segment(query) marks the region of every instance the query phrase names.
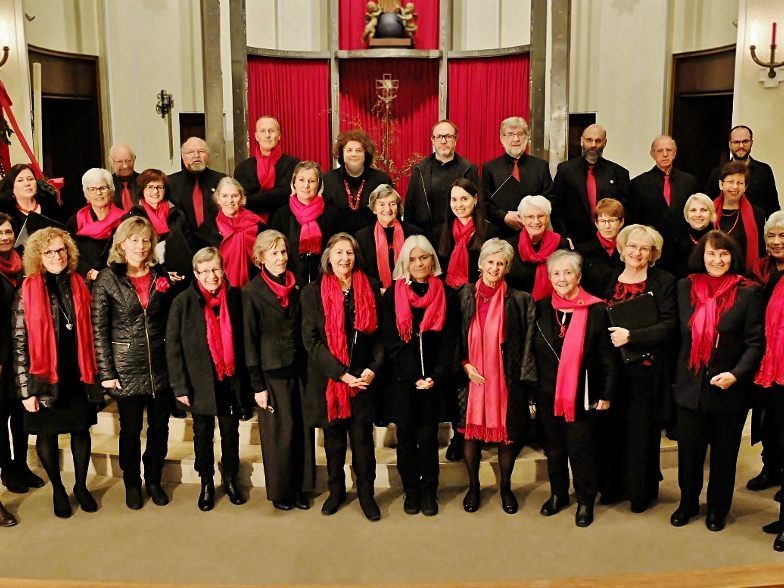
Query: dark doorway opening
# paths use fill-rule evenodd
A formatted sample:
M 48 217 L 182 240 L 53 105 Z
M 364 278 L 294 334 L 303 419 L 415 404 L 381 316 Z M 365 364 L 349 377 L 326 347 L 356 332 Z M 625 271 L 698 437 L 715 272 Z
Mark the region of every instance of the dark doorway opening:
M 580 143 L 581 136 L 586 128 L 591 125 L 596 123 L 596 113 L 570 113 L 568 120 L 569 127 L 568 132 L 568 151 L 567 158 L 571 159 L 582 155 L 582 149 Z

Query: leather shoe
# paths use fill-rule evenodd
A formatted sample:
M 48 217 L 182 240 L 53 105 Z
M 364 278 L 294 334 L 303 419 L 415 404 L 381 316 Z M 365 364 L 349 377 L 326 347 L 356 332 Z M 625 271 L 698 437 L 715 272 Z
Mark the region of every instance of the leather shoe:
M 86 486 L 74 486 L 74 494 L 81 509 L 85 512 L 96 512 L 98 509 L 98 504 Z
M 0 501 L 0 527 L 10 527 L 14 526 L 18 524 L 18 522 L 14 516 L 7 510 Z
M 502 506 L 503 510 L 508 514 L 513 514 L 517 513 L 518 509 L 518 502 L 514 494 L 509 487 L 502 487 L 500 490 L 500 494 Z
M 763 532 L 769 534 L 779 534 L 784 533 L 784 521 L 780 520 L 776 520 L 763 526 L 762 529 Z
M 24 484 L 30 488 L 42 488 L 45 484 L 44 480 L 33 472 L 30 469 L 26 464 L 22 464 L 19 468 Z
M 578 504 L 578 505 L 575 517 L 575 523 L 577 527 L 585 528 L 592 524 L 594 516 L 594 504 Z
M 480 492 L 478 488 L 469 487 L 469 488 L 463 499 L 463 506 L 465 511 L 471 513 L 476 512 L 480 505 Z
M 544 516 L 553 516 L 569 505 L 570 501 L 569 496 L 561 496 L 553 493 L 548 500 L 543 504 L 540 510 L 540 514 Z
M 775 551 L 780 552 L 784 552 L 784 534 L 780 533 L 776 538 L 774 541 L 773 547 Z
M 377 503 L 372 494 L 364 492 L 358 494 L 361 509 L 366 518 L 371 521 L 378 521 L 381 517 L 381 513 Z
M 226 475 L 223 478 L 223 484 L 224 490 L 231 503 L 235 505 L 241 505 L 246 503 L 246 499 L 243 495 L 236 482 L 236 478 L 234 476 Z
M 129 509 L 136 510 L 141 509 L 144 505 L 142 494 L 141 483 L 131 483 L 125 485 L 126 495 L 126 504 Z
M 428 516 L 435 516 L 438 512 L 438 505 L 435 493 L 428 493 L 423 494 L 420 503 L 421 511 L 423 515 Z
M 725 527 L 725 517 L 721 515 L 714 513 L 707 513 L 705 523 L 706 527 L 711 531 L 716 532 L 723 530 Z
M 464 438 L 462 434 L 455 433 L 450 441 L 445 454 L 446 459 L 451 462 L 457 462 L 463 459 L 463 442 Z
M 182 419 L 186 418 L 187 414 L 186 411 L 181 409 L 177 407 L 173 407 L 171 411 L 171 415 L 173 418 Z
M 304 510 L 309 510 L 311 507 L 311 501 L 308 493 L 304 492 L 300 492 L 295 495 L 294 505 L 297 509 Z
M 20 494 L 28 492 L 29 488 L 20 472 L 18 472 L 11 466 L 3 469 L 0 475 L 0 480 L 9 492 Z
M 334 515 L 346 500 L 346 496 L 345 491 L 331 491 L 328 497 L 322 506 L 321 510 L 321 514 L 327 516 Z
M 201 478 L 201 488 L 197 504 L 199 509 L 204 512 L 212 510 L 214 508 L 215 490 L 214 482 L 211 476 L 205 476 Z
M 412 493 L 410 494 L 406 494 L 404 501 L 404 513 L 411 515 L 417 515 L 420 511 L 420 497 L 417 495 Z
M 53 488 L 53 506 L 54 514 L 59 518 L 69 518 L 73 514 L 69 498 L 64 488 L 62 486 Z
M 670 520 L 671 525 L 675 527 L 680 527 L 684 526 L 689 523 L 690 519 L 694 516 L 696 516 L 697 512 L 684 509 L 680 507 L 671 515 Z
M 272 503 L 273 507 L 279 510 L 284 511 L 289 511 L 293 509 L 293 507 L 292 503 L 283 501 L 273 501 Z
M 764 465 L 761 472 L 756 476 L 748 481 L 746 485 L 747 489 L 754 491 L 759 491 L 781 484 L 781 476 L 779 472 Z
M 631 501 L 630 509 L 632 513 L 637 513 L 637 514 L 645 512 L 650 506 L 650 501 L 646 500 L 640 501 Z
M 145 486 L 146 490 L 152 501 L 152 502 L 158 506 L 166 506 L 169 502 L 169 498 L 165 491 L 160 483 L 147 483 Z

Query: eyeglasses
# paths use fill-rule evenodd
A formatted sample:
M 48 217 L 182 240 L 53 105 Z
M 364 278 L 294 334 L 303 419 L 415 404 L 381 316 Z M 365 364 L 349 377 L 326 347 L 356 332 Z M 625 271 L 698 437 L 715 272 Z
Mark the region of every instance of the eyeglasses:
M 445 141 L 449 142 L 455 139 L 457 135 L 453 134 L 440 134 L 432 136 L 433 140 L 438 142 Z
M 729 144 L 735 147 L 741 146 L 745 146 L 749 145 L 753 141 L 749 140 L 732 140 Z
M 164 192 L 165 190 L 165 186 L 163 185 L 157 185 L 147 184 L 149 185 L 145 186 L 145 190 L 153 192 Z
M 642 254 L 650 254 L 653 248 L 649 246 L 641 246 L 631 243 L 627 243 L 625 246 L 626 249 L 630 251 L 638 251 Z
M 516 138 L 520 139 L 524 138 L 528 136 L 528 132 L 506 132 L 505 131 L 504 136 L 508 138 Z
M 192 157 L 198 154 L 199 155 L 204 155 L 208 153 L 209 152 L 205 149 L 199 149 L 197 150 L 193 150 L 185 151 L 181 154 L 188 157 Z
M 205 277 L 212 275 L 217 277 L 223 275 L 224 271 L 222 268 L 211 268 L 195 272 L 200 276 Z
M 619 223 L 621 219 L 615 218 L 608 218 L 604 219 L 597 219 L 596 223 L 605 226 L 613 226 Z
M 43 256 L 48 259 L 53 259 L 59 257 L 67 255 L 67 250 L 64 246 L 63 248 L 59 248 L 55 250 L 47 250 L 42 253 Z
M 122 165 L 130 165 L 134 163 L 134 160 L 130 159 L 116 159 L 112 160 L 115 164 Z
M 14 236 L 14 230 L 12 229 L 9 229 L 5 230 L 0 230 L 0 236 Z
M 106 193 L 110 191 L 110 188 L 107 186 L 102 186 L 98 187 L 88 187 L 86 190 L 87 193 L 92 194 L 102 193 Z

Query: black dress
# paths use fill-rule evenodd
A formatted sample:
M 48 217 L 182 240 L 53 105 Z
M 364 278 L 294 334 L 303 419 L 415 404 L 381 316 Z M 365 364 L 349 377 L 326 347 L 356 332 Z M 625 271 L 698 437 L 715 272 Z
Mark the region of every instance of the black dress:
M 336 222 L 333 228 L 334 233 L 344 231 L 354 235 L 361 228 L 372 225 L 376 220 L 376 216 L 368 207 L 370 194 L 377 187 L 382 184 L 392 185 L 392 180 L 387 174 L 377 169 L 366 167 L 361 175 L 355 178 L 349 174 L 342 167 L 329 171 L 323 178 L 324 188 L 323 195 L 328 206 L 334 208 L 338 212 Z M 359 196 L 356 205 L 351 205 L 347 192 L 351 193 L 353 198 Z M 347 191 L 344 181 L 349 186 Z

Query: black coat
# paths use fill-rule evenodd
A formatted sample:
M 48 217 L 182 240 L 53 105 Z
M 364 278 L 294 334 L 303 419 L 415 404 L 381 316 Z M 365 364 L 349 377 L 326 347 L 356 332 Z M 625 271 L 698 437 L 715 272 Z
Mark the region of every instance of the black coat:
M 376 216 L 368 207 L 370 193 L 381 184 L 387 184 L 392 185 L 392 180 L 387 174 L 375 168 L 365 168 L 362 178 L 365 180 L 357 210 L 351 210 L 343 181 L 345 172 L 341 167 L 330 171 L 323 176 L 323 196 L 328 207 L 333 207 L 337 212 L 333 233 L 344 232 L 355 235 L 358 230 L 366 226 L 372 225 L 376 220 Z
M 292 192 L 291 187 L 293 171 L 300 160 L 296 157 L 283 153 L 275 166 L 275 184 L 270 190 L 261 190 L 258 179 L 256 158 L 253 156 L 237 164 L 234 171 L 234 178 L 241 184 L 245 191 L 247 200 L 245 206 L 250 210 L 259 215 L 266 214 L 271 218 L 276 210 L 284 206 Z
M 303 399 L 303 413 L 306 426 L 317 427 L 328 426 L 327 416 L 326 393 L 327 382 L 329 378 L 337 380 L 344 374 L 348 372 L 358 377 L 366 367 L 378 375 L 383 365 L 383 351 L 378 330 L 371 334 L 364 334 L 356 331 L 356 341 L 349 351 L 350 365 L 342 364 L 328 349 L 325 328 L 325 318 L 320 289 L 321 279 L 304 287 L 302 294 L 302 336 L 303 344 L 308 354 L 308 363 L 306 393 Z M 372 418 L 371 388 L 360 392 L 351 399 L 351 417 L 370 423 Z M 378 317 L 381 320 L 381 301 L 377 288 L 374 287 Z M 349 307 L 353 310 L 353 295 L 351 295 Z M 353 312 L 346 318 L 353 324 Z
M 214 219 L 219 209 L 214 200 L 214 194 L 218 184 L 226 174 L 207 168 L 202 173 L 194 174 L 184 169 L 168 176 L 170 200 L 184 212 L 188 223 L 193 231 L 198 228 L 194 211 L 192 194 L 197 179 L 201 188 L 203 196 L 203 216 L 205 224 L 214 224 Z
M 506 423 L 507 435 L 513 441 L 522 441 L 528 427 L 531 386 L 536 382 L 539 376 L 533 349 L 535 306 L 530 294 L 508 288 L 504 305 L 505 321 L 505 340 L 501 349 L 508 392 Z M 476 311 L 475 284 L 468 283 L 458 292 L 461 317 L 461 329 L 458 344 L 458 363 L 468 359 L 468 335 L 470 326 Z M 468 379 L 462 372 L 458 394 L 461 427 L 465 424 L 469 390 Z
M 580 253 L 583 258 L 581 284 L 586 291 L 600 298 L 604 298 L 608 285 L 614 286 L 615 280 L 624 268 L 624 264 L 617 249 L 613 251 L 612 256 L 608 256 L 595 234 L 590 238 L 581 242 L 575 243 L 573 249 Z
M 375 244 L 375 224 L 367 226 L 356 232 L 355 237 L 359 245 L 359 251 L 361 262 L 361 268 L 368 276 L 376 280 L 379 279 L 378 263 Z M 405 222 L 401 222 L 404 236 L 406 238 L 412 235 L 422 234 L 422 231 L 416 226 Z M 394 263 L 390 267 L 390 274 L 394 269 Z
M 678 309 L 681 329 L 681 345 L 676 367 L 675 400 L 678 405 L 694 410 L 713 412 L 743 411 L 748 409 L 750 402 L 751 381 L 759 365 L 764 345 L 764 323 L 761 287 L 755 285 L 739 285 L 734 305 L 720 317 L 718 328 L 718 345 L 714 346 L 707 368 L 702 368 L 697 374 L 688 368 L 688 364 L 692 343 L 690 321 L 694 311 L 691 301 L 692 284 L 690 278 L 683 278 L 677 284 Z M 739 380 L 726 391 L 708 383 L 711 378 L 722 372 L 730 372 Z
M 515 235 L 507 239 L 515 252 L 510 269 L 506 279 L 511 288 L 529 293 L 533 292 L 537 264 L 530 262 L 523 262 L 520 256 L 518 246 L 520 232 Z M 571 243 L 568 239 L 562 238 L 557 249 L 563 249 L 567 250 L 572 249 Z
M 522 198 L 527 195 L 545 195 L 551 190 L 552 180 L 548 163 L 542 159 L 523 153 L 518 161 L 518 167 L 520 171 L 520 191 L 513 200 L 492 198 L 493 194 L 512 174 L 514 159 L 506 153 L 495 159 L 484 163 L 482 170 L 482 189 L 488 220 L 499 228 L 503 236 L 508 237 L 514 231 L 504 223 L 504 216 L 511 211 L 516 211 Z
M 752 204 L 761 208 L 764 212 L 765 217 L 780 209 L 780 204 L 774 176 L 771 168 L 768 164 L 749 157 L 749 162 L 748 166 L 750 177 L 746 187 L 746 194 Z M 704 192 L 712 198 L 720 196 L 719 177 L 723 165 L 719 165 L 711 172 Z
M 299 255 L 299 242 L 301 226 L 287 204 L 277 210 L 271 220 L 270 228 L 280 231 L 286 238 L 288 242 L 288 262 L 290 270 L 294 273 L 298 285 L 303 286 L 316 280 L 320 274 L 320 254 L 313 254 Z M 320 228 L 322 236 L 322 251 L 326 246 L 327 242 L 334 232 L 335 218 L 338 211 L 326 204 L 323 214 L 316 221 Z
M 162 264 L 166 270 L 179 273 L 189 279 L 193 253 L 189 244 L 192 238 L 190 227 L 183 211 L 174 204 L 170 204 L 170 210 L 166 220 L 170 231 L 159 237 L 159 243 L 166 242 L 164 257 Z M 135 216 L 139 216 L 150 220 L 145 207 L 137 204 L 126 213 L 122 220 Z
M 476 165 L 456 154 L 453 159 L 446 163 L 442 163 L 435 158 L 435 154 L 431 154 L 413 165 L 405 201 L 405 220 L 428 231 L 434 226 L 445 222 L 447 208 L 450 202 L 451 184 L 459 178 L 465 178 L 480 186 L 480 179 Z M 440 169 L 444 178 L 437 186 L 433 185 L 432 178 L 434 169 Z
M 207 328 L 204 313 L 205 300 L 194 280 L 193 285 L 175 297 L 172 303 L 166 327 L 166 359 L 171 387 L 175 397 L 188 396 L 190 401 L 189 411 L 196 415 L 219 415 L 219 405 L 217 396 L 222 390 L 217 379 L 207 339 Z M 240 290 L 229 286 L 227 304 L 231 321 L 234 349 L 235 374 L 229 378 L 233 395 L 229 403 L 233 413 L 240 413 L 243 406 L 250 406 L 247 377 L 244 365 L 243 309 Z
M 122 389 L 109 391 L 112 396 L 121 397 L 157 394 L 167 390 L 169 386 L 165 347 L 166 322 L 173 290 L 163 293 L 156 289 L 156 279 L 161 276 L 162 270 L 156 266 L 150 270 L 153 274 L 149 304 L 145 311 L 134 288 L 126 274 L 127 266 L 123 264 L 112 264 L 100 272 L 92 287 L 92 316 L 94 332 L 94 339 L 100 382 L 119 379 Z
M 137 190 L 137 180 L 140 174 L 134 170 L 130 176 L 122 178 L 113 173 L 112 177 L 115 189 L 114 194 L 114 204 L 121 209 L 123 208 L 122 197 L 123 183 L 127 182 L 132 201 L 134 205 L 139 203 L 140 196 Z
M 85 278 L 87 273 L 93 269 L 100 271 L 106 267 L 109 253 L 111 247 L 114 230 L 108 239 L 95 239 L 91 237 L 83 236 L 77 234 L 78 226 L 76 214 L 68 219 L 66 227 L 73 239 L 79 251 L 79 257 L 77 265 L 77 272 Z M 98 220 L 93 211 L 91 209 L 90 213 L 94 220 Z
M 7 376 L 11 373 L 12 349 L 12 306 L 17 289 L 17 287 L 7 280 L 4 276 L 0 275 L 0 366 L 2 366 L 2 372 L 0 375 L 0 407 L 2 406 L 8 391 L 6 386 L 9 382 Z
M 38 181 L 39 188 L 36 197 L 36 201 L 41 207 L 41 215 L 63 224 L 65 220 L 65 214 L 62 207 L 57 201 L 56 196 L 51 188 L 46 188 L 42 186 L 42 180 Z M 11 216 L 11 223 L 17 238 L 28 217 L 18 209 L 16 205 L 16 199 L 11 195 L 0 199 L 0 212 L 3 212 Z
M 576 242 L 587 240 L 595 233 L 596 228 L 593 222 L 593 213 L 589 205 L 586 183 L 588 164 L 584 157 L 576 157 L 558 165 L 557 171 L 548 197 L 552 204 L 552 221 L 556 231 Z M 596 199 L 597 203 L 604 198 L 613 198 L 621 202 L 626 210 L 634 211 L 634 207 L 629 200 L 629 171 L 614 162 L 601 158 L 593 165 L 597 190 Z

